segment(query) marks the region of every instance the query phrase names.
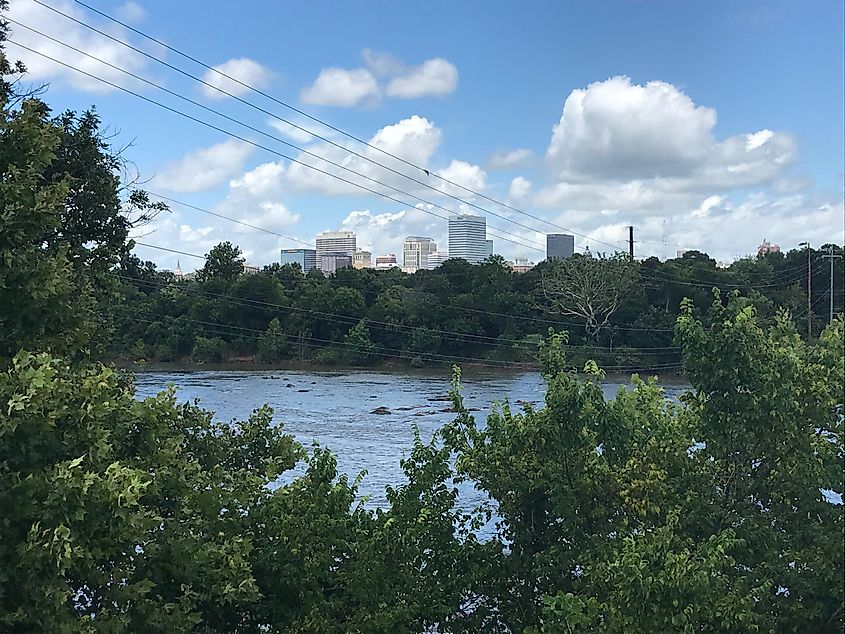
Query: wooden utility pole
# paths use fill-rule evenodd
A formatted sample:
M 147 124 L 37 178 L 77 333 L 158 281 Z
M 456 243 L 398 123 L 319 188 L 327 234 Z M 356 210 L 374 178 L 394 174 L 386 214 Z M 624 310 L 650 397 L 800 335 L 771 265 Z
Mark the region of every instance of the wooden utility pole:
M 631 262 L 635 261 L 634 260 L 634 227 L 629 225 L 629 237 L 628 241 L 629 245 L 629 257 Z

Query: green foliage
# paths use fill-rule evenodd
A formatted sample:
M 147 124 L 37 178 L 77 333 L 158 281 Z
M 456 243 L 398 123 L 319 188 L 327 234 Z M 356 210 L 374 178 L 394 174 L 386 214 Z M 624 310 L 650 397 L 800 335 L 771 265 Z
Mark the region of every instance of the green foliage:
M 259 361 L 267 363 L 277 362 L 285 358 L 289 355 L 290 347 L 287 336 L 284 333 L 280 322 L 276 317 L 271 321 L 266 331 L 258 339 L 256 356 Z
M 373 360 L 376 347 L 370 337 L 370 333 L 365 320 L 361 320 L 350 329 L 344 338 L 344 344 L 345 348 L 344 353 L 348 361 L 355 364 L 368 364 Z
M 245 260 L 242 256 L 240 248 L 227 241 L 214 246 L 205 257 L 205 265 L 197 271 L 197 279 L 204 282 L 215 281 L 223 283 L 233 283 L 243 272 L 243 267 Z
M 813 346 L 804 342 L 785 318 L 766 330 L 757 323 L 753 307 L 736 297 L 725 303 L 716 299 L 705 323 L 693 316 L 690 302 L 678 322 L 677 338 L 683 347 L 692 389 L 678 405 L 669 404 L 658 385 L 634 378 L 633 386 L 607 402 L 593 379 L 570 374 L 555 332 L 545 346 L 546 408 L 514 412 L 506 402 L 479 428 L 454 394 L 459 417 L 444 430 L 444 439 L 457 455 L 456 472 L 489 493 L 501 519 L 494 539 L 507 547 L 488 567 L 484 605 L 495 618 L 489 630 L 546 632 L 745 631 L 841 631 L 843 598 L 843 505 L 828 501 L 825 491 L 842 493 L 844 356 L 843 321 L 835 321 Z
M 210 338 L 202 336 L 197 336 L 192 351 L 191 356 L 194 361 L 219 363 L 223 360 L 226 347 L 225 341 L 218 337 L 214 337 Z
M 256 602 L 261 596 L 249 562 L 253 547 L 253 519 L 244 512 L 272 496 L 266 485 L 303 456 L 301 449 L 277 427 L 270 425 L 270 411 L 260 409 L 247 422 L 230 424 L 213 423 L 209 415 L 192 405 L 177 406 L 172 392 L 141 402 L 135 400 L 125 378 L 102 366 L 76 371 L 48 356 L 20 353 L 0 382 L 0 561 L 0 629 L 16 631 L 186 631 L 201 621 L 219 631 L 232 631 L 242 607 Z

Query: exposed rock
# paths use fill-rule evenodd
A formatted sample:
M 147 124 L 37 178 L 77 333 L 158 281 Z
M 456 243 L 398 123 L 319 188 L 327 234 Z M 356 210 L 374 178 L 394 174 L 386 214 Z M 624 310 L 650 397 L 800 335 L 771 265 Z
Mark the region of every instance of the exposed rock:
M 305 389 L 300 389 L 296 391 L 302 393 L 308 392 L 311 390 Z
M 390 409 L 386 407 L 382 406 L 379 407 L 371 411 L 370 414 L 384 415 L 388 415 L 392 413 Z

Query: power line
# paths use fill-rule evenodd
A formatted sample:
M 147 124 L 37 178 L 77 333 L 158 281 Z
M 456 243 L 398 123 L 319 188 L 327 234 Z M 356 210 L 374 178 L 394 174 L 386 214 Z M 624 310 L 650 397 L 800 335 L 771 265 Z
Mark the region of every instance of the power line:
M 386 322 L 367 318 L 368 323 L 388 329 L 392 328 L 412 332 L 423 328 L 427 331 L 441 335 L 448 339 L 468 343 L 486 345 L 498 345 L 509 343 L 514 347 L 526 351 L 535 351 L 538 345 L 522 340 L 467 333 L 459 333 L 454 331 Z M 277 309 L 311 314 L 330 321 L 345 324 L 353 324 L 359 322 L 361 318 L 311 309 L 249 299 L 236 299 L 220 293 L 195 289 L 187 291 L 200 296 L 217 298 L 227 303 L 242 306 L 273 308 Z M 639 351 L 648 350 L 647 354 L 655 355 L 678 354 L 679 347 L 630 348 L 626 349 Z M 112 275 L 119 279 L 158 288 L 168 288 L 168 283 L 143 280 L 113 273 Z M 588 344 L 578 348 L 602 350 L 607 348 Z M 176 251 L 187 256 L 192 254 Z
M 447 184 L 489 201 L 500 206 L 558 229 L 610 247 L 618 251 L 620 246 L 598 240 L 589 236 L 561 226 L 449 179 L 357 137 L 238 79 L 233 77 L 222 71 L 79 0 L 75 0 L 78 4 L 150 41 L 191 61 L 216 74 L 272 101 L 329 129 L 394 159 L 430 177 L 432 176 Z M 33 0 L 38 4 L 117 43 L 122 45 L 228 96 L 290 125 L 323 141 L 390 171 L 477 209 L 515 223 L 520 224 L 508 218 L 497 214 L 470 201 L 465 200 L 401 172 L 341 145 L 326 137 L 283 118 L 186 72 L 150 54 L 104 32 L 39 0 Z
M 449 218 L 419 206 L 413 205 L 392 196 L 304 162 L 184 112 L 69 64 L 8 38 L 8 42 L 58 64 L 178 115 L 236 139 L 312 170 L 402 205 L 447 221 Z M 380 185 L 450 213 L 454 213 L 453 211 L 378 180 L 367 176 L 324 158 L 318 157 L 323 160 Z M 542 247 L 516 241 L 488 230 L 493 237 L 524 247 L 544 252 Z M 245 127 L 270 137 L 274 137 L 255 128 L 195 102 L 187 98 L 182 98 L 203 108 L 216 113 Z M 160 88 L 166 92 L 173 93 L 167 89 Z M 500 232 L 500 228 L 490 228 Z M 287 142 L 275 139 L 290 146 Z
M 470 361 L 477 365 L 498 368 L 515 368 L 526 369 L 530 362 L 499 361 L 480 358 L 438 354 L 421 352 L 417 354 L 403 350 L 392 348 L 386 348 L 379 346 L 381 350 L 394 352 L 366 351 L 370 355 L 411 360 L 417 358 L 428 358 L 439 362 Z M 168 318 L 174 321 L 184 321 L 209 326 L 218 330 L 209 331 L 213 334 L 221 334 L 232 336 L 234 330 L 253 333 L 252 337 L 246 337 L 255 339 L 268 333 L 260 330 L 181 317 L 174 317 L 163 315 L 158 317 Z M 319 338 L 281 333 L 277 335 L 296 342 L 303 341 L 324 343 L 323 349 L 338 345 L 357 351 L 361 351 L 361 346 L 347 342 L 340 342 Z M 602 369 L 615 371 L 660 370 L 681 369 L 682 363 L 663 363 L 650 365 L 632 366 L 606 366 Z M 146 323 L 157 323 L 156 320 L 127 316 L 128 320 Z
M 583 323 L 554 320 L 521 315 L 514 315 L 459 306 L 449 306 L 452 308 L 465 311 L 493 316 L 508 318 L 516 320 L 536 322 L 556 326 L 565 326 L 584 327 Z M 165 247 L 135 241 L 135 244 L 149 248 L 200 259 L 205 260 L 206 256 Z M 640 328 L 636 327 L 627 327 L 612 325 L 616 330 L 625 331 L 656 332 L 674 332 L 674 328 L 644 327 Z
M 333 166 L 426 204 L 452 214 L 454 211 L 416 195 L 374 178 L 312 152 L 207 106 L 145 78 L 117 66 L 10 18 L 10 21 L 120 72 L 227 120 Z M 190 116 L 102 78 L 60 61 L 36 50 L 32 49 L 10 39 L 9 42 L 104 83 L 176 113 L 228 135 L 270 152 L 281 157 L 352 185 L 386 197 L 383 193 L 378 192 L 288 156 Z M 490 227 L 492 236 L 537 251 L 544 252 L 544 248 L 537 242 L 530 243 L 520 242 L 492 232 L 501 230 L 507 235 L 511 235 L 527 242 L 530 240 L 496 227 Z M 389 198 L 405 206 L 411 207 L 448 221 L 448 218 L 402 201 Z M 509 219 L 494 212 L 488 213 L 534 232 L 534 228 Z

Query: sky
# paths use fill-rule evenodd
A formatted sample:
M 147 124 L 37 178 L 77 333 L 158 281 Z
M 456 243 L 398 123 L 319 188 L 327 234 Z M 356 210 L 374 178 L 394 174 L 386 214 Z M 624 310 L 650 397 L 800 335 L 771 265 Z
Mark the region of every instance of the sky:
M 573 232 L 577 248 L 603 252 L 627 248 L 628 225 L 635 226 L 636 256 L 674 257 L 678 250 L 697 249 L 725 262 L 754 253 L 763 238 L 787 248 L 845 241 L 844 6 L 841 0 L 680 2 L 430 1 L 420 3 L 271 1 L 86 1 L 93 7 L 264 93 L 253 92 L 69 0 L 43 2 L 208 83 L 202 84 L 29 0 L 11 0 L 8 17 L 168 89 L 171 95 L 13 23 L 11 39 L 93 75 L 87 77 L 10 43 L 7 53 L 29 67 L 24 82 L 50 85 L 43 98 L 57 111 L 95 107 L 143 189 L 265 229 L 261 231 L 175 203 L 151 224 L 132 232 L 141 242 L 199 255 L 225 239 L 238 244 L 251 264 L 277 262 L 279 248 L 301 248 L 323 230 L 354 229 L 360 248 L 401 255 L 405 235 L 431 235 L 445 252 L 449 213 L 484 214 L 496 252 L 508 258 L 544 259 L 545 233 Z M 203 261 L 139 245 L 135 253 L 165 268 L 197 269 Z M 97 80 L 101 78 L 220 128 L 213 129 Z M 311 116 L 395 156 L 363 145 L 305 116 Z M 317 139 L 292 123 L 337 145 Z

